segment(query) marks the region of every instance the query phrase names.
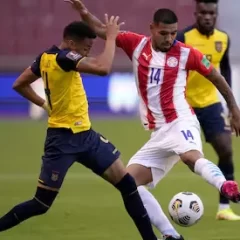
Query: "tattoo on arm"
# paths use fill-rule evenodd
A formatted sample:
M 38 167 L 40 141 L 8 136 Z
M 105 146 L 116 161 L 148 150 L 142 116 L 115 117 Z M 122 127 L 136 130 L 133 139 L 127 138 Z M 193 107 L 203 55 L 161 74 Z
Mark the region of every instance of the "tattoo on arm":
M 226 101 L 228 106 L 229 110 L 231 110 L 237 106 L 234 96 L 229 86 L 223 76 L 215 69 L 213 69 L 211 73 L 207 76 L 205 77 L 213 83 L 222 95 Z

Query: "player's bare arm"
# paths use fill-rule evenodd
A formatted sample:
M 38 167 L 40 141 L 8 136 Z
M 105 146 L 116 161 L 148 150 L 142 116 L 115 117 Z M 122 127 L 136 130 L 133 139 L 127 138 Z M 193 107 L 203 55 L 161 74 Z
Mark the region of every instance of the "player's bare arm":
M 231 71 L 231 69 L 229 55 L 230 41 L 228 37 L 228 45 L 223 57 L 220 63 L 220 71 L 222 75 L 225 79 L 230 87 L 232 86 Z
M 105 16 L 106 26 L 106 39 L 105 48 L 102 54 L 94 58 L 92 57 L 86 57 L 80 60 L 77 66 L 77 71 L 82 72 L 100 75 L 102 76 L 106 75 L 110 73 L 113 61 L 114 58 L 116 45 L 115 46 L 116 38 L 117 37 L 121 24 L 122 23 L 118 23 L 120 17 L 116 17 L 112 16 L 109 20 L 107 13 Z
M 30 85 L 40 77 L 38 76 L 36 76 L 32 71 L 30 67 L 29 67 L 17 78 L 13 85 L 13 89 L 25 98 L 31 102 L 41 107 L 42 107 L 49 113 L 48 109 L 47 104 L 44 99 L 37 95 Z
M 238 107 L 233 94 L 228 84 L 223 76 L 215 69 L 213 69 L 210 74 L 205 77 L 212 82 L 220 92 L 226 101 L 229 109 L 231 113 L 232 117 L 231 118 L 231 124 L 232 128 L 236 133 L 237 137 L 238 136 L 240 135 L 240 111 Z
M 93 29 L 100 38 L 105 39 L 106 39 L 106 31 L 107 33 L 106 25 L 95 16 L 91 13 L 89 11 L 83 3 L 82 1 L 78 0 L 64 0 L 65 2 L 70 3 L 73 7 L 80 15 L 83 20 L 84 21 Z M 121 24 L 123 24 L 122 22 Z

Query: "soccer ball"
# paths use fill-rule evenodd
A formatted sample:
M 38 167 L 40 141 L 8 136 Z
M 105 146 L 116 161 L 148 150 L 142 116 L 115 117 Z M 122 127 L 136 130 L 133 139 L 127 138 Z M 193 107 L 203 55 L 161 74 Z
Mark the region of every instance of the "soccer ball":
M 177 194 L 171 199 L 171 200 L 169 204 L 168 209 L 171 219 L 177 224 L 181 226 L 188 227 L 193 225 L 197 223 L 201 218 L 204 212 L 204 208 L 203 204 L 201 200 L 196 194 L 189 192 L 181 192 Z

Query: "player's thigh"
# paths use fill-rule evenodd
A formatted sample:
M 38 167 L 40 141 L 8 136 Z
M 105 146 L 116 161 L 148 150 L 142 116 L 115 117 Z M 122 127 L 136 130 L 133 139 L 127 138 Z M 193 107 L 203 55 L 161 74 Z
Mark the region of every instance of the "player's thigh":
M 42 159 L 42 165 L 38 183 L 48 189 L 57 190 L 61 188 L 62 184 L 67 173 L 69 168 L 70 168 L 75 161 L 76 157 L 75 155 L 58 154 L 54 154 L 50 156 L 43 156 Z
M 162 135 L 161 130 L 159 133 L 153 134 L 150 140 L 131 158 L 127 166 L 128 171 L 134 178 L 137 185 L 147 185 L 152 188 L 156 186 L 159 181 L 171 170 L 174 165 L 178 162 L 179 158 L 176 154 L 172 152 L 170 145 L 168 150 L 166 147 L 166 143 L 161 136 Z
M 39 183 L 41 186 L 45 186 L 45 188 L 56 189 L 54 190 L 60 189 L 61 186 L 68 170 L 71 166 L 77 159 L 77 154 L 72 151 L 72 147 L 68 143 L 72 133 L 70 132 L 57 129 L 48 129 L 44 149 L 44 154 L 42 158 L 42 163 L 41 172 L 39 178 Z
M 181 155 L 190 151 L 195 151 L 201 153 L 199 154 L 203 154 L 202 147 L 201 135 L 200 130 L 200 126 L 198 121 L 194 116 L 194 118 L 187 120 L 183 121 L 179 121 L 174 124 L 171 130 L 172 142 L 172 143 L 174 147 L 172 149 L 177 155 Z
M 90 169 L 96 174 L 102 177 L 111 183 L 114 184 L 118 183 L 126 173 L 125 167 L 120 159 L 120 153 L 116 147 L 107 139 L 100 134 L 91 129 L 91 131 L 87 140 L 89 146 L 87 151 L 79 155 L 78 162 L 82 164 L 86 167 Z
M 229 117 L 224 111 L 223 107 L 221 103 L 217 103 L 198 110 L 201 114 L 201 119 L 200 123 L 205 137 L 206 142 L 212 143 L 212 141 L 214 141 L 218 135 L 223 134 L 231 134 L 230 124 Z

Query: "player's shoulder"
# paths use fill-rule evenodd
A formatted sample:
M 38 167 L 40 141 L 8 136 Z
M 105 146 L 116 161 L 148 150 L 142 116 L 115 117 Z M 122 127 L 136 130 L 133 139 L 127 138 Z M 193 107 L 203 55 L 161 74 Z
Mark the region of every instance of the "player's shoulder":
M 214 31 L 214 36 L 221 39 L 225 40 L 229 40 L 229 34 L 225 31 L 218 28 L 215 28 Z
M 178 46 L 179 48 L 191 50 L 195 48 L 190 45 L 178 40 L 176 40 L 176 44 L 175 42 L 176 46 Z
M 189 32 L 194 31 L 196 29 L 195 25 L 190 25 L 188 26 L 183 29 L 178 32 L 184 34 L 185 34 Z
M 43 56 L 41 55 L 48 54 L 57 54 L 61 51 L 60 50 L 57 46 L 54 45 L 40 52 L 36 58 L 37 59 L 38 59 L 41 60 L 39 59 Z
M 185 39 L 186 35 L 192 32 L 196 29 L 194 25 L 190 25 L 183 29 L 178 31 L 176 39 L 179 41 L 184 42 L 185 42 Z
M 83 57 L 79 54 L 75 52 L 70 50 L 71 49 L 61 49 L 59 48 L 55 45 L 52 46 L 52 47 L 44 51 L 43 53 L 49 54 L 53 54 L 57 56 L 57 60 L 59 59 L 63 59 L 67 60 L 76 61 Z
M 118 35 L 123 35 L 131 37 L 138 37 L 142 38 L 147 37 L 145 35 L 138 33 L 130 31 L 120 31 Z
M 118 47 L 123 49 L 130 59 L 132 59 L 133 54 L 136 49 L 142 44 L 146 43 L 148 38 L 144 35 L 129 31 L 121 31 L 118 35 L 116 40 L 116 44 Z M 145 38 L 145 42 L 144 40 Z
M 67 49 L 62 49 L 64 50 L 60 50 L 57 54 L 56 59 L 57 64 L 65 71 L 72 71 L 70 70 L 76 71 L 76 67 L 80 60 L 84 58 L 85 57 L 78 53 Z

